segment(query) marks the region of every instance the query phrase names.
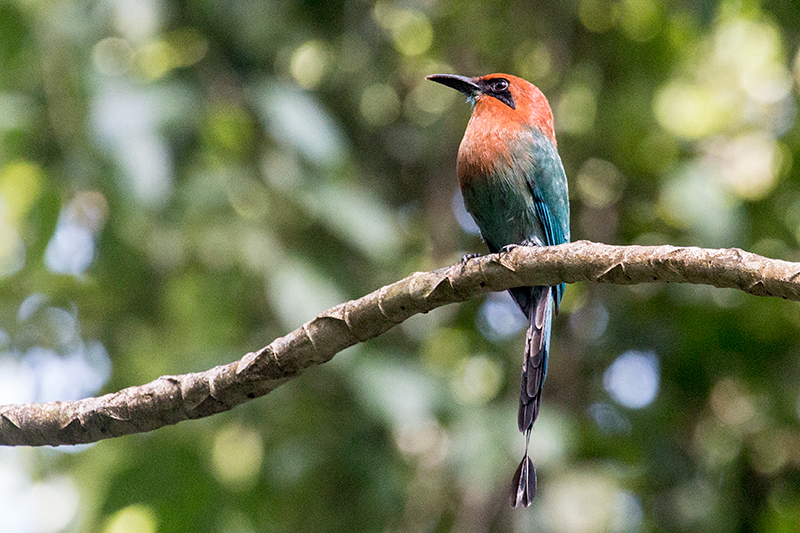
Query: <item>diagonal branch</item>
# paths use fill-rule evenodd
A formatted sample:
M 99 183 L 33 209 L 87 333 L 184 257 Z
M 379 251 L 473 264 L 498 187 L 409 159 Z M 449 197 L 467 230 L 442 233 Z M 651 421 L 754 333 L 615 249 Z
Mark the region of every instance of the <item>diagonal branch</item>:
M 551 285 L 581 281 L 623 284 L 666 282 L 704 284 L 724 288 L 736 288 L 758 296 L 773 296 L 800 301 L 800 264 L 766 258 L 737 249 L 721 250 L 665 246 L 614 246 L 580 241 L 555 247 L 539 248 L 518 247 L 507 253 L 494 254 L 430 272 L 416 273 L 358 299 L 341 304 L 324 312 L 298 329 L 237 361 L 202 372 L 175 376 L 163 376 L 150 383 L 99 397 L 75 401 L 0 406 L 0 445 L 28 445 L 32 446 L 88 443 L 129 434 L 149 431 L 185 420 L 209 416 L 268 393 L 308 368 L 326 362 L 343 349 L 377 336 L 416 314 L 493 291 L 528 285 Z

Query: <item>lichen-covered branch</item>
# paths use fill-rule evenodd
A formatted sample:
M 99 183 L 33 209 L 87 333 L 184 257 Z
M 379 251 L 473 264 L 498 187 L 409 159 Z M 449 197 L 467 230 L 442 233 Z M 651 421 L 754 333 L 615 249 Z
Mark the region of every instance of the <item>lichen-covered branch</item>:
M 308 368 L 326 362 L 343 349 L 377 336 L 414 315 L 489 292 L 525 285 L 551 285 L 584 281 L 623 284 L 670 282 L 702 284 L 739 289 L 758 296 L 773 296 L 800 301 L 800 264 L 766 258 L 737 249 L 721 250 L 665 246 L 614 246 L 580 241 L 574 243 L 544 248 L 516 248 L 507 253 L 490 255 L 430 272 L 416 273 L 356 300 L 346 302 L 324 312 L 298 329 L 237 361 L 202 372 L 175 376 L 163 376 L 150 383 L 103 396 L 75 401 L 0 406 L 0 445 L 57 445 L 87 443 L 123 435 L 148 431 L 185 420 L 209 416 L 266 394 Z

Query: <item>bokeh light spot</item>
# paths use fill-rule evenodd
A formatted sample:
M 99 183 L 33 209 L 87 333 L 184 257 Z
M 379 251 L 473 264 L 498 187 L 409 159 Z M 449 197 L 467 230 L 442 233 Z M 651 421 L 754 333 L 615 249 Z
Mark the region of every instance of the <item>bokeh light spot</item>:
M 95 68 L 101 73 L 106 75 L 115 76 L 126 73 L 130 68 L 133 58 L 133 50 L 130 44 L 127 40 L 116 37 L 109 37 L 96 43 L 92 51 L 92 58 Z
M 406 455 L 418 457 L 427 468 L 435 468 L 441 465 L 447 455 L 450 442 L 448 436 L 436 419 L 430 418 L 422 420 L 398 424 L 395 433 L 395 440 L 397 448 Z
M 55 231 L 45 250 L 44 260 L 46 267 L 54 273 L 80 275 L 88 268 L 94 259 L 95 243 L 95 234 L 99 232 L 103 226 L 108 214 L 108 205 L 103 195 L 95 190 L 79 194 L 62 209 Z
M 594 91 L 586 85 L 578 84 L 567 89 L 558 100 L 554 114 L 557 131 L 577 135 L 587 133 L 594 126 L 596 115 L 597 103 Z
M 239 423 L 232 423 L 218 430 L 214 438 L 212 453 L 212 464 L 215 477 L 222 483 L 238 488 L 250 486 L 255 482 L 259 474 L 263 458 L 263 444 L 261 436 L 252 428 Z
M 135 504 L 126 507 L 118 511 L 111 516 L 106 523 L 103 533 L 156 533 L 158 524 L 156 514 L 150 507 L 142 504 Z
M 714 138 L 703 144 L 704 162 L 715 170 L 724 184 L 730 187 L 735 194 L 747 200 L 756 200 L 764 197 L 774 188 L 778 172 L 781 166 L 781 150 L 773 137 L 762 132 L 755 132 L 732 138 Z
M 29 508 L 34 511 L 32 515 L 37 526 L 36 531 L 40 533 L 56 533 L 63 530 L 71 523 L 78 513 L 80 499 L 78 491 L 71 479 L 67 477 L 55 477 L 34 484 L 27 496 Z
M 735 104 L 723 94 L 719 94 L 708 88 L 677 81 L 673 81 L 668 84 L 657 93 L 654 100 L 654 113 L 660 125 L 677 136 L 688 139 L 698 139 L 719 131 L 724 127 L 735 120 L 741 110 L 735 110 Z
M 5 165 L 0 172 L 0 219 L 19 224 L 39 198 L 43 187 L 44 177 L 42 170 L 37 164 L 29 162 L 16 162 Z
M 502 383 L 502 374 L 500 365 L 494 360 L 486 356 L 477 356 L 466 359 L 456 373 L 451 382 L 454 396 L 464 404 L 481 404 L 489 401 L 496 396 Z
M 557 80 L 558 73 L 554 67 L 554 59 L 549 47 L 542 43 L 534 43 L 527 41 L 516 47 L 514 54 L 514 59 L 515 69 L 519 76 L 534 83 L 543 90 L 554 85 Z
M 735 378 L 726 378 L 721 380 L 713 387 L 710 397 L 710 404 L 714 413 L 723 424 L 736 427 L 742 427 L 748 425 L 756 418 L 757 412 L 752 397 L 740 383 Z
M 626 407 L 633 409 L 643 408 L 651 404 L 655 399 L 659 391 L 660 375 L 660 366 L 655 352 L 640 352 L 631 350 L 620 355 L 609 367 L 604 374 L 603 379 L 604 387 L 616 402 Z
M 661 26 L 662 7 L 660 0 L 621 0 L 620 24 L 623 31 L 627 37 L 635 41 L 646 41 L 654 37 Z
M 360 101 L 360 110 L 363 117 L 370 125 L 377 126 L 382 126 L 394 121 L 399 114 L 400 102 L 396 92 L 392 87 L 386 84 L 379 83 L 368 86 L 362 94 Z
M 44 259 L 47 268 L 55 273 L 64 274 L 80 275 L 88 268 L 94 257 L 94 243 L 91 232 L 86 228 L 72 223 L 64 223 L 57 228 L 46 249 Z
M 26 248 L 16 228 L 12 225 L 4 221 L 0 217 L 0 278 L 8 277 L 13 275 L 20 271 L 25 266 L 26 252 Z
M 134 58 L 137 69 L 147 80 L 154 80 L 165 76 L 172 68 L 175 63 L 175 52 L 170 44 L 161 40 L 147 42 L 137 50 Z
M 383 23 L 390 30 L 395 48 L 405 56 L 417 56 L 427 51 L 432 44 L 433 36 L 433 30 L 430 22 L 424 14 L 413 10 L 388 8 L 383 16 L 377 15 Z
M 488 295 L 480 308 L 476 318 L 477 326 L 482 335 L 489 340 L 498 341 L 506 339 L 515 335 L 527 326 L 527 320 L 510 295 L 506 292 L 495 292 Z
M 604 403 L 596 403 L 589 406 L 588 411 L 589 414 L 603 433 L 609 435 L 619 434 L 626 435 L 630 434 L 631 430 L 631 424 L 627 417 L 617 409 L 611 405 Z
M 548 484 L 549 489 L 543 496 L 543 513 L 550 531 L 558 533 L 592 533 L 609 530 L 609 525 L 615 516 L 613 504 L 620 490 L 609 475 L 602 472 L 572 471 L 571 473 L 551 478 Z
M 194 28 L 187 27 L 176 30 L 169 33 L 165 36 L 165 40 L 171 47 L 173 52 L 172 56 L 173 68 L 186 67 L 193 65 L 201 61 L 207 54 L 209 47 L 208 40 Z
M 576 177 L 578 191 L 583 201 L 596 208 L 602 208 L 619 200 L 622 195 L 624 184 L 624 178 L 617 168 L 612 164 L 603 160 L 593 158 L 586 161 L 581 167 Z
M 432 123 L 443 113 L 450 108 L 458 97 L 458 93 L 454 91 L 447 91 L 441 90 L 433 84 L 426 82 L 422 82 L 417 85 L 409 94 L 406 99 L 405 109 L 408 116 L 416 123 L 422 125 L 428 125 Z M 432 71 L 439 71 L 448 69 L 440 67 L 432 69 Z
M 110 4 L 113 10 L 115 25 L 118 31 L 131 41 L 140 42 L 156 34 L 162 22 L 162 4 L 155 0 L 116 0 Z
M 616 21 L 618 9 L 616 3 L 606 0 L 581 0 L 578 6 L 578 15 L 582 24 L 591 32 L 602 33 L 607 31 L 614 27 Z
M 290 72 L 299 85 L 305 88 L 310 89 L 316 87 L 321 81 L 326 72 L 329 63 L 328 54 L 322 42 L 314 40 L 305 43 L 298 47 L 292 55 L 290 62 Z
M 599 302 L 592 302 L 591 304 L 585 305 L 575 310 L 569 318 L 570 327 L 574 335 L 586 342 L 595 342 L 604 334 L 608 326 L 609 320 L 609 312 L 605 305 Z

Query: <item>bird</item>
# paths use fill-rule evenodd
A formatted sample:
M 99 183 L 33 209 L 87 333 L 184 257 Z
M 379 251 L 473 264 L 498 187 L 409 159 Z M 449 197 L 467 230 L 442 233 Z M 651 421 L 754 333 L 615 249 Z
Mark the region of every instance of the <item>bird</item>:
M 544 94 L 532 83 L 512 75 L 497 73 L 478 77 L 470 77 L 448 74 L 434 74 L 425 78 L 464 93 L 472 108 L 472 113 L 458 151 L 457 175 L 465 206 L 474 219 L 490 253 L 506 252 L 516 246 L 549 246 L 567 243 L 570 239 L 568 185 L 565 171 L 557 149 L 552 111 Z M 565 284 L 554 286 L 513 287 L 509 292 L 528 320 L 522 372 L 517 426 L 525 438 L 525 453 L 513 477 L 510 498 L 511 507 L 529 506 L 537 493 L 536 471 L 529 454 L 530 434 L 539 411 L 547 371 L 552 323 L 565 289 Z M 478 254 L 465 256 L 465 261 Z

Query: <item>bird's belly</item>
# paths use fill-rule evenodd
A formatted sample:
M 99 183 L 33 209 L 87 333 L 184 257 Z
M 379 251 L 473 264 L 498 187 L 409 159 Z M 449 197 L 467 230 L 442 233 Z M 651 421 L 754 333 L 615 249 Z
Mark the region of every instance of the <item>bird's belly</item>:
M 506 245 L 541 242 L 546 241 L 544 229 L 537 216 L 530 191 L 519 188 L 498 179 L 470 183 L 461 188 L 467 210 L 471 213 L 481 231 L 482 236 L 491 250 L 496 251 Z

